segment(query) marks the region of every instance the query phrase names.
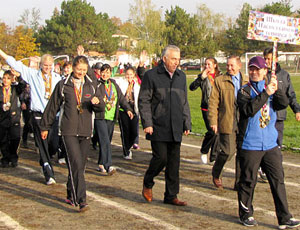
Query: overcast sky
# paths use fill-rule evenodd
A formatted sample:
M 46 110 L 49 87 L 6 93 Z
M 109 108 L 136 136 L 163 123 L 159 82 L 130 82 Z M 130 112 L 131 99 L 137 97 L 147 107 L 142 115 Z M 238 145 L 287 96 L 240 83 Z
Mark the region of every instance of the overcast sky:
M 212 0 L 152 0 L 152 4 L 156 5 L 156 9 L 162 8 L 164 11 L 171 8 L 171 6 L 178 6 L 184 9 L 189 13 L 196 13 L 197 6 L 200 4 L 205 4 L 216 13 L 224 13 L 226 16 L 237 17 L 242 7 L 243 3 L 248 2 L 254 7 L 260 7 L 268 3 L 276 2 L 276 0 L 253 0 L 249 1 L 239 0 L 220 0 L 216 1 Z M 0 20 L 12 27 L 18 25 L 18 20 L 25 9 L 30 9 L 34 8 L 40 9 L 42 21 L 42 25 L 45 20 L 50 18 L 55 7 L 61 8 L 60 7 L 62 0 L 1 0 L 0 15 Z M 111 17 L 115 16 L 121 18 L 123 22 L 129 18 L 129 10 L 130 4 L 134 4 L 135 0 L 86 0 L 89 2 L 95 7 L 97 13 L 101 12 L 106 13 Z M 293 10 L 300 9 L 300 0 L 292 0 Z

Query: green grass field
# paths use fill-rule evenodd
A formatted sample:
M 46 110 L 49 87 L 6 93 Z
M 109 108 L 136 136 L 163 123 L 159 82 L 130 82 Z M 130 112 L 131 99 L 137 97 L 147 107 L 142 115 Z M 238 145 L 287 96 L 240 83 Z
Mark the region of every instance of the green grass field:
M 197 89 L 196 91 L 192 91 L 188 90 L 188 97 L 190 106 L 192 121 L 192 132 L 197 133 L 204 135 L 206 131 L 206 129 L 202 118 L 202 114 L 200 109 L 201 95 L 201 89 Z M 293 147 L 300 148 L 300 122 L 296 122 L 295 115 L 292 110 L 288 106 L 287 113 L 287 119 L 285 122 L 284 137 L 283 144 L 289 148 Z M 292 76 L 291 78 L 297 97 L 298 102 L 300 102 L 300 76 Z M 187 81 L 187 87 L 194 80 L 195 76 L 188 76 Z M 188 71 L 187 74 L 190 75 L 195 75 L 197 74 L 194 70 L 193 72 Z

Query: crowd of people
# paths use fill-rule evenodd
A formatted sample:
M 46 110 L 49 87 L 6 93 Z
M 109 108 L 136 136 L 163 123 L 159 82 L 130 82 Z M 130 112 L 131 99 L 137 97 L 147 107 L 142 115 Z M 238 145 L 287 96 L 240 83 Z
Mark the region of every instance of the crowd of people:
M 65 62 L 62 66 L 54 64 L 53 56 L 46 54 L 41 56 L 39 68 L 29 67 L 0 50 L 0 55 L 11 68 L 4 72 L 0 94 L 0 140 L 2 156 L 1 167 L 18 167 L 18 147 L 21 139 L 20 130 L 21 111 L 25 122 L 22 136 L 23 146 L 27 147 L 27 134 L 33 131 L 35 143 L 40 155 L 40 163 L 48 186 L 56 183 L 53 167 L 51 163 L 51 156 L 57 152 L 60 162 L 68 165 L 67 195 L 65 202 L 73 206 L 79 206 L 80 213 L 89 209 L 86 199 L 86 187 L 84 175 L 89 147 L 91 143 L 95 149 L 99 148 L 98 170 L 101 174 L 112 175 L 117 171 L 112 162 L 111 142 L 116 120 L 120 126 L 124 160 L 132 160 L 132 148 L 138 148 L 139 118 L 147 140 L 151 141 L 152 157 L 144 176 L 142 194 L 147 202 L 151 202 L 153 198 L 152 190 L 155 178 L 165 168 L 165 185 L 164 203 L 179 206 L 186 206 L 187 202 L 178 199 L 179 187 L 180 149 L 183 134 L 188 136 L 192 128 L 190 111 L 187 95 L 187 83 L 185 73 L 178 68 L 180 63 L 180 48 L 169 44 L 162 52 L 161 62 L 145 73 L 144 63 L 146 54 L 142 52 L 137 69 L 128 64 L 124 71 L 126 77 L 118 79 L 113 78 L 118 68 L 118 63 L 114 66 L 104 63 L 97 63 L 91 68 L 84 54 L 84 48 L 80 45 L 77 50 L 78 56 L 71 62 Z M 204 68 L 196 79 L 190 84 L 189 89 L 194 91 L 200 86 L 202 93 L 201 110 L 207 131 L 200 150 L 202 163 L 207 164 L 208 160 L 213 163 L 212 172 L 212 182 L 217 189 L 223 189 L 222 178 L 222 171 L 226 163 L 235 155 L 236 167 L 234 190 L 238 193 L 239 219 L 244 226 L 254 226 L 258 224 L 253 216 L 254 211 L 252 203 L 254 191 L 260 167 L 270 185 L 280 229 L 299 227 L 300 222 L 293 218 L 288 209 L 281 152 L 286 107 L 290 105 L 298 121 L 300 120 L 300 108 L 288 73 L 276 62 L 275 74 L 271 74 L 273 48 L 267 48 L 264 53 L 264 57 L 256 56 L 251 58 L 248 64 L 249 77 L 242 75 L 240 58 L 233 55 L 227 58 L 226 73 L 221 73 L 216 59 L 212 57 L 206 58 Z

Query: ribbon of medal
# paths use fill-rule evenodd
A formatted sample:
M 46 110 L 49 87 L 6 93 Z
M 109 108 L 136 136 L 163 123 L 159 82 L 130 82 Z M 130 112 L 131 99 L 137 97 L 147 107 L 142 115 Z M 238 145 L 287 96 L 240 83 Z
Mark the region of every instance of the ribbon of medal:
M 10 101 L 11 91 L 11 87 L 7 87 L 9 88 L 3 88 L 3 95 L 4 99 L 3 110 L 5 111 L 9 110 L 9 109 L 11 105 Z
M 113 97 L 113 92 L 111 84 L 111 81 L 107 81 L 109 82 L 108 87 L 105 85 L 105 94 L 107 99 L 106 102 L 106 107 L 108 111 L 111 110 L 113 102 L 112 100 L 111 102 L 112 95 Z
M 49 79 L 47 79 L 47 78 L 44 74 L 43 72 L 42 75 L 45 87 L 45 98 L 49 100 L 51 95 L 52 78 L 52 76 L 53 75 L 49 74 Z
M 77 109 L 79 113 L 83 113 L 83 110 L 81 102 L 82 94 L 82 84 L 81 82 L 79 89 L 77 89 L 77 88 L 74 83 L 74 90 L 76 98 L 77 104 Z
M 264 104 L 260 111 L 261 111 L 261 115 L 259 119 L 260 123 L 260 128 L 266 128 L 267 124 L 268 125 L 270 121 L 270 114 L 269 116 L 270 110 L 270 103 L 268 99 L 267 103 Z M 254 88 L 250 82 L 248 84 L 255 93 L 256 95 L 260 95 L 259 94 L 255 88 Z M 263 87 L 266 88 L 266 85 Z

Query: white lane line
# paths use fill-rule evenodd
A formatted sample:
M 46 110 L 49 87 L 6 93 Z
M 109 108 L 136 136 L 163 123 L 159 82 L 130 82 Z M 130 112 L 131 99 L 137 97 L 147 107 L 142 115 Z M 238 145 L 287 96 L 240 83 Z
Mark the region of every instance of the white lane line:
M 18 230 L 26 230 L 28 229 L 24 227 L 19 224 L 19 223 L 9 216 L 1 211 L 0 212 L 0 222 L 4 223 L 4 225 L 8 228 Z M 1 226 L 0 224 L 0 228 L 1 230 Z
M 203 164 L 202 163 L 201 161 L 191 160 L 192 159 L 181 158 L 182 161 L 189 163 L 198 164 L 208 168 L 208 167 L 211 168 L 211 166 Z M 300 188 L 300 184 L 292 182 L 289 182 L 285 181 L 285 185 L 295 187 Z M 223 169 L 224 171 L 229 172 L 235 174 L 235 169 L 224 167 Z
M 181 161 L 188 163 L 194 164 L 198 164 L 202 166 L 203 167 L 207 167 L 205 168 L 209 167 L 211 168 L 211 166 L 210 165 L 206 165 L 204 164 L 200 161 L 199 161 L 185 158 L 181 158 Z M 285 185 L 293 187 L 300 188 L 300 184 L 292 182 L 289 182 L 285 181 Z M 235 174 L 235 169 L 224 167 L 223 170 L 227 172 L 229 172 Z M 112 142 L 113 145 L 118 147 L 122 147 L 123 146 L 114 142 Z M 147 150 L 143 150 L 143 152 L 152 153 L 152 151 Z M 90 160 L 92 160 L 91 158 Z
M 150 222 L 154 225 L 160 227 L 162 227 L 168 230 L 178 230 L 183 229 L 177 227 L 162 220 L 154 217 L 145 213 L 139 211 L 133 208 L 123 205 L 119 203 L 106 198 L 89 191 L 87 191 L 87 195 L 92 198 L 96 201 L 106 205 L 111 206 L 118 209 L 122 211 L 138 217 Z M 33 169 L 23 166 L 18 166 L 31 173 L 37 173 L 37 171 Z M 63 186 L 65 186 L 65 184 L 56 183 Z M 19 228 L 23 230 L 25 228 Z M 0 221 L 2 220 L 0 216 Z M 9 218 L 12 220 L 9 216 L 7 219 Z M 14 223 L 18 224 L 17 222 Z M 120 169 L 119 166 L 118 169 Z M 11 227 L 8 225 L 7 225 L 7 226 Z M 0 213 L 1 215 L 1 210 Z M 16 229 L 18 228 L 13 228 Z
M 195 194 L 202 198 L 204 197 L 208 199 L 212 199 L 216 200 L 229 202 L 231 206 L 238 206 L 237 201 L 232 199 L 215 195 L 206 192 L 202 192 L 189 187 L 180 185 L 180 190 L 183 191 Z M 257 211 L 262 211 L 263 213 L 273 217 L 276 217 L 276 215 L 274 211 L 270 211 L 256 206 L 255 209 Z M 122 172 L 137 176 L 141 176 L 143 175 L 134 171 L 128 170 L 122 169 L 124 168 L 117 167 L 118 170 Z M 156 183 L 165 184 L 165 181 L 160 179 L 156 178 Z
M 103 197 L 96 194 L 92 192 L 88 192 L 87 190 L 87 194 L 90 198 L 91 197 L 96 201 L 100 202 L 102 204 L 106 205 L 111 206 L 120 210 L 124 212 L 130 213 L 130 214 L 138 217 L 144 219 L 159 227 L 164 227 L 165 229 L 174 230 L 178 230 L 183 229 L 178 227 L 177 227 L 154 217 L 145 213 L 139 211 L 133 208 L 123 205 L 119 203 Z
M 182 142 L 181 145 L 183 146 L 199 149 L 201 149 L 201 145 L 195 145 L 187 144 Z M 295 164 L 287 162 L 283 162 L 283 166 L 284 165 L 292 167 L 300 168 L 300 165 L 299 164 Z M 145 139 L 145 137 L 141 135 L 139 135 L 139 138 L 141 138 Z M 118 131 L 113 131 L 115 132 L 119 134 L 121 133 Z M 147 152 L 146 150 L 145 152 Z

